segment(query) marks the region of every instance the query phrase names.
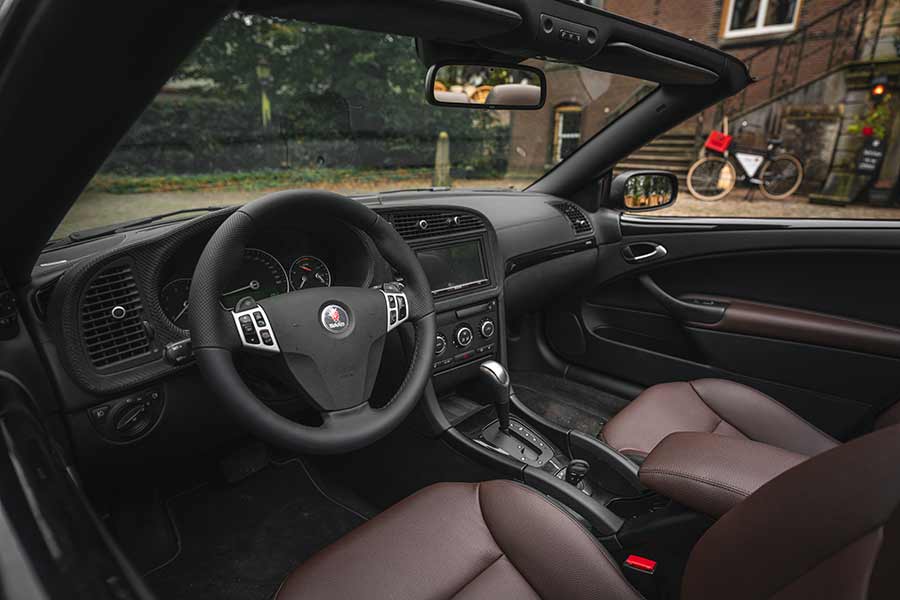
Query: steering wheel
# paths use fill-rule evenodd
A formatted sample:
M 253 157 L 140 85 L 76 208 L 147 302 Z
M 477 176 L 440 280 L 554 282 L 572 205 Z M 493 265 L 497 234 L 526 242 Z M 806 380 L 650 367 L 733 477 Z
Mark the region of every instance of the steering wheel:
M 201 372 L 212 389 L 238 419 L 258 437 L 297 452 L 327 454 L 346 452 L 366 446 L 392 431 L 413 410 L 431 374 L 436 326 L 430 285 L 414 253 L 389 223 L 363 204 L 340 195 L 319 191 L 287 191 L 274 193 L 244 205 L 222 223 L 207 244 L 197 264 L 191 283 L 188 308 L 194 353 Z M 389 283 L 378 288 L 324 287 L 301 290 L 256 301 L 244 298 L 232 311 L 223 309 L 219 295 L 241 262 L 244 249 L 253 236 L 271 226 L 302 222 L 313 217 L 330 217 L 354 226 L 369 236 L 383 257 L 403 276 L 405 284 Z M 321 415 L 322 424 L 317 427 L 296 423 L 271 410 L 249 389 L 236 370 L 232 357 L 241 351 L 283 359 L 297 386 L 305 392 Z M 386 334 L 407 320 L 415 327 L 415 345 L 409 369 L 394 397 L 384 407 L 374 408 L 368 403 L 382 357 Z

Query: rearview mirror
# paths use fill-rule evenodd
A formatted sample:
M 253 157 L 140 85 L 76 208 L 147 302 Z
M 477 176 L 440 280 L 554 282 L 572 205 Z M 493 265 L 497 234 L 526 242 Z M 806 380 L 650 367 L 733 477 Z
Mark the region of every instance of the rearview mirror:
M 616 207 L 629 211 L 647 211 L 663 208 L 674 203 L 678 193 L 678 181 L 675 174 L 665 171 L 628 171 L 619 175 L 613 180 L 610 191 L 611 199 Z
M 438 63 L 429 68 L 426 78 L 426 95 L 429 103 L 439 106 L 491 109 L 538 109 L 543 106 L 546 96 L 546 80 L 544 74 L 536 68 L 520 65 L 469 63 L 460 61 L 452 63 Z

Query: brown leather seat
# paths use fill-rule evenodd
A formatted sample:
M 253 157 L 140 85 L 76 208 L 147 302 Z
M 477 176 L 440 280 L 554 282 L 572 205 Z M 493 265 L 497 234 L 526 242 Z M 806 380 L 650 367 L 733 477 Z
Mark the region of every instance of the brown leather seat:
M 601 545 L 569 515 L 531 489 L 511 481 L 493 481 L 482 483 L 444 483 L 430 486 L 395 505 L 316 555 L 289 576 L 276 596 L 276 600 L 313 599 L 389 598 L 395 600 L 486 598 L 549 599 L 612 599 L 633 600 L 639 598 Z
M 640 596 L 625 580 L 607 552 L 570 517 L 532 490 L 511 482 L 495 481 L 479 484 L 438 484 L 409 497 L 313 557 L 289 576 L 278 593 L 277 600 L 352 598 L 411 600 L 458 598 L 640 600 Z M 685 600 L 838 600 L 881 600 L 900 596 L 900 475 L 900 426 L 893 426 L 868 435 L 803 462 L 770 481 L 720 519 L 703 536 L 690 555 L 680 595 Z
M 839 445 L 838 441 L 818 429 L 770 397 L 748 386 L 721 379 L 701 379 L 696 381 L 659 384 L 648 388 L 610 420 L 600 432 L 600 438 L 613 448 L 636 462 L 640 462 L 669 434 L 677 432 L 708 432 L 760 442 L 806 456 L 813 456 Z

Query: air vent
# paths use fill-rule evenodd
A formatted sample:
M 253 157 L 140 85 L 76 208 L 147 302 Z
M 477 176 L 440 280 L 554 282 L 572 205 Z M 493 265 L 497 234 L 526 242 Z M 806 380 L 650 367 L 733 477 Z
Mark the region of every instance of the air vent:
M 549 203 L 567 217 L 570 222 L 572 228 L 576 235 L 589 234 L 593 232 L 593 228 L 590 221 L 578 206 L 570 202 L 564 201 L 557 201 Z
M 484 227 L 482 220 L 477 216 L 471 213 L 461 211 L 439 210 L 418 210 L 414 211 L 382 212 L 382 216 L 392 224 L 397 231 L 404 239 L 409 240 L 445 234 L 473 231 Z
M 91 362 L 96 367 L 107 367 L 150 352 L 150 340 L 143 321 L 141 296 L 130 265 L 125 264 L 108 268 L 94 277 L 83 296 L 81 310 L 81 324 L 83 340 Z

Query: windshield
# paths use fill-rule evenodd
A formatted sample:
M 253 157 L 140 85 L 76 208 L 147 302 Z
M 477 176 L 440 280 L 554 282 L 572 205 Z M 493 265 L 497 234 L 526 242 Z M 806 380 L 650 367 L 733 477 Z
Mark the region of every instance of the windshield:
M 425 67 L 417 57 L 412 38 L 308 23 L 233 14 L 224 19 L 181 66 L 114 150 L 57 230 L 55 238 L 86 229 L 184 209 L 242 203 L 276 189 L 317 188 L 351 195 L 430 187 L 523 189 L 652 90 L 650 83 L 557 63 L 527 61 L 545 71 L 549 84 L 544 108 L 524 111 L 472 110 L 432 106 L 424 100 Z M 455 85 L 451 91 L 473 96 L 486 93 L 481 85 Z

